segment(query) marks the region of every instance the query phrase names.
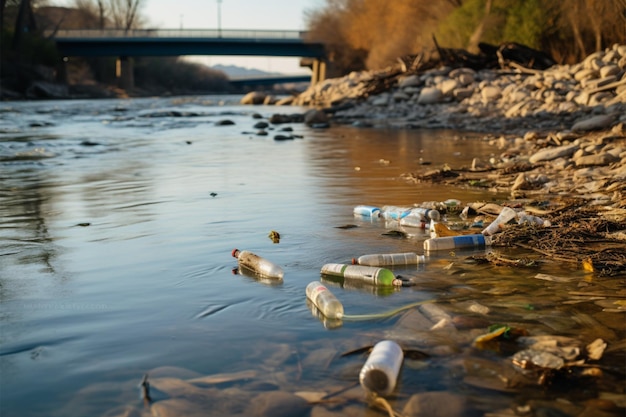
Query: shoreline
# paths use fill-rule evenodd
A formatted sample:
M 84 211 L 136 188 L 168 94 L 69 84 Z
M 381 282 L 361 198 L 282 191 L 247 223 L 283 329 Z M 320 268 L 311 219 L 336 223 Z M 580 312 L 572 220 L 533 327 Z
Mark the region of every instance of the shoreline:
M 592 54 L 578 64 L 554 66 L 544 70 L 529 70 L 516 65 L 512 69 L 475 71 L 468 68 L 437 68 L 418 73 L 389 69 L 385 71 L 353 73 L 341 78 L 324 81 L 302 93 L 293 104 L 320 108 L 331 123 L 369 128 L 415 129 L 450 129 L 481 134 L 493 147 L 493 155 L 476 155 L 470 167 L 421 167 L 402 176 L 405 180 L 416 183 L 429 182 L 469 187 L 484 187 L 509 194 L 510 199 L 501 205 L 532 210 L 552 223 L 550 229 L 511 227 L 494 239 L 494 245 L 526 247 L 546 256 L 576 264 L 601 276 L 626 275 L 626 138 L 626 45 L 615 45 L 607 50 Z M 479 211 L 478 214 L 498 215 Z

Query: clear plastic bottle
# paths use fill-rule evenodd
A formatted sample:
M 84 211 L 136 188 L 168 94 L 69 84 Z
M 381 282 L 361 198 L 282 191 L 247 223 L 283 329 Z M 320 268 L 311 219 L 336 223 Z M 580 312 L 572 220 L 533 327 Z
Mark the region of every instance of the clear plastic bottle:
M 509 207 L 504 206 L 494 221 L 485 228 L 482 232 L 485 235 L 492 235 L 498 232 L 503 226 L 505 224 L 516 217 L 517 215 L 516 211 Z
M 392 271 L 387 269 L 370 266 L 353 265 L 330 263 L 323 266 L 320 272 L 323 274 L 343 277 L 347 279 L 358 279 L 373 285 L 380 286 L 402 285 L 402 281 L 396 278 Z
M 414 227 L 416 228 L 425 229 L 428 222 L 425 218 L 418 214 L 414 214 L 411 212 L 410 214 L 400 220 L 399 223 L 400 226 Z
M 323 315 L 331 319 L 341 319 L 344 314 L 343 306 L 330 290 L 318 281 L 313 281 L 307 285 L 305 292 L 307 297 L 319 310 Z
M 359 375 L 359 381 L 362 387 L 366 390 L 384 396 L 391 394 L 395 388 L 398 376 L 403 360 L 403 352 L 400 346 L 396 342 L 389 340 L 383 340 L 376 344 L 362 368 Z
M 411 207 L 402 207 L 386 205 L 382 207 L 381 212 L 381 217 L 386 219 L 399 220 L 407 216 L 411 211 Z
M 264 258 L 261 257 L 251 252 L 245 250 L 233 249 L 232 254 L 233 257 L 237 258 L 239 265 L 253 271 L 254 272 L 261 276 L 278 279 L 283 279 L 284 273 L 281 267 Z
M 380 215 L 380 208 L 373 206 L 363 205 L 359 205 L 355 207 L 354 207 L 353 211 L 354 215 L 357 215 L 369 217 L 379 217 Z
M 425 257 L 426 256 L 411 252 L 406 253 L 375 254 L 363 255 L 351 261 L 355 265 L 373 266 L 396 265 L 409 265 L 423 263 L 425 262 Z
M 468 235 L 452 236 L 431 238 L 424 241 L 424 250 L 427 251 L 448 250 L 470 248 L 480 248 L 491 245 L 492 241 L 491 236 L 486 236 L 482 234 L 472 234 Z
M 438 210 L 431 210 L 428 212 L 428 216 L 430 219 L 429 230 L 431 239 L 432 238 L 434 238 L 438 237 L 437 231 L 435 225 L 440 222 L 441 216 Z

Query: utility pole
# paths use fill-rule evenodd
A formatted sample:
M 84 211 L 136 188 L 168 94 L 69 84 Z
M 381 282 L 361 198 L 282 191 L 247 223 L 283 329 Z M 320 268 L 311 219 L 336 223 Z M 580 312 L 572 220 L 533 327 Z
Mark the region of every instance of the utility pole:
M 217 5 L 218 11 L 217 9 L 218 31 L 218 37 L 222 38 L 221 27 L 221 6 L 222 0 L 217 0 Z

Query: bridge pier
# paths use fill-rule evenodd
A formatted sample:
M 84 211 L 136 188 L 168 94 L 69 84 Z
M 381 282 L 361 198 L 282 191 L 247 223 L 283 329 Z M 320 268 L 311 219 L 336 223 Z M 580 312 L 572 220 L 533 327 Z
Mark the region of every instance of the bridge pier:
M 133 61 L 131 57 L 126 56 L 122 56 L 117 58 L 116 63 L 116 76 L 117 82 L 119 87 L 125 90 L 132 90 L 134 86 Z
M 327 65 L 328 65 L 326 61 L 322 59 L 318 58 L 302 58 L 300 61 L 300 66 L 310 68 L 312 72 L 310 84 L 313 86 L 322 81 L 326 80 Z

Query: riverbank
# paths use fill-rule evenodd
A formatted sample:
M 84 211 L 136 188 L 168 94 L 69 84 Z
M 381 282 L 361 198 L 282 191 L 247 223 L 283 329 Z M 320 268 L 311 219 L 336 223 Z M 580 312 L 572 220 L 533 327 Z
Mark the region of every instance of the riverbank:
M 591 55 L 576 65 L 553 66 L 545 70 L 533 70 L 514 65 L 505 70 L 474 70 L 467 68 L 437 68 L 420 73 L 404 72 L 392 68 L 385 71 L 353 73 L 343 78 L 331 79 L 312 87 L 296 98 L 294 104 L 323 108 L 335 124 L 350 124 L 356 127 L 411 129 L 452 129 L 484 133 L 482 140 L 488 141 L 494 151 L 489 155 L 476 155 L 471 166 L 421 166 L 403 176 L 410 182 L 437 182 L 472 187 L 485 187 L 510 194 L 509 206 L 525 207 L 551 220 L 553 226 L 550 235 L 551 248 L 537 248 L 537 239 L 529 246 L 550 256 L 557 257 L 564 254 L 559 235 L 568 240 L 569 260 L 579 264 L 591 260 L 587 267 L 608 275 L 626 273 L 624 255 L 615 257 L 607 247 L 616 247 L 618 253 L 626 254 L 626 45 L 616 45 L 611 48 Z M 498 243 L 529 242 L 528 230 L 519 230 L 520 234 L 503 239 Z M 572 231 L 579 221 L 588 226 L 575 233 L 577 244 L 572 243 Z M 608 243 L 600 247 L 589 243 L 598 239 Z

